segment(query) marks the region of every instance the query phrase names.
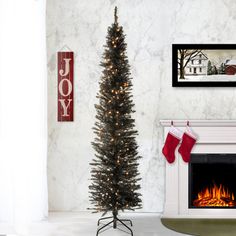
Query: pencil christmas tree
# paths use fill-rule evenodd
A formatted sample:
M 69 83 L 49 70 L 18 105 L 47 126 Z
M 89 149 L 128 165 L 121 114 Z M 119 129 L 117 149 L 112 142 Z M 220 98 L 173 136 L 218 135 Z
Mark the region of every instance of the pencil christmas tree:
M 141 195 L 138 191 L 140 188 L 139 180 L 138 161 L 140 157 L 137 150 L 138 146 L 136 142 L 137 131 L 135 129 L 135 120 L 131 117 L 134 110 L 134 104 L 132 100 L 132 84 L 130 74 L 130 67 L 128 63 L 128 59 L 126 53 L 126 48 L 125 37 L 122 26 L 118 25 L 117 8 L 115 8 L 114 23 L 108 29 L 107 39 L 101 65 L 104 69 L 102 75 L 100 85 L 100 89 L 97 96 L 99 99 L 99 104 L 95 105 L 97 113 L 94 129 L 96 136 L 95 140 L 92 144 L 96 153 L 91 165 L 92 165 L 91 176 L 92 184 L 89 186 L 90 190 L 90 199 L 94 207 L 93 209 L 95 212 L 112 213 L 112 217 L 105 217 L 105 219 L 113 219 L 108 224 L 102 227 L 103 228 L 112 223 L 115 229 L 118 221 L 122 224 L 132 232 L 132 231 L 124 222 L 126 221 L 132 224 L 131 220 L 123 220 L 118 218 L 118 212 L 125 210 L 134 210 L 141 207 Z M 97 233 L 101 230 L 101 227 Z

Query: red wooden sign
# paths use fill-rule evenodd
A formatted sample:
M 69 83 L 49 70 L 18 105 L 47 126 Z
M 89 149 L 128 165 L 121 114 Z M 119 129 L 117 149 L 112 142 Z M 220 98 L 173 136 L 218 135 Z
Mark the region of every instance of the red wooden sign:
M 58 120 L 59 122 L 64 121 L 73 121 L 73 76 L 74 57 L 73 52 L 58 52 Z

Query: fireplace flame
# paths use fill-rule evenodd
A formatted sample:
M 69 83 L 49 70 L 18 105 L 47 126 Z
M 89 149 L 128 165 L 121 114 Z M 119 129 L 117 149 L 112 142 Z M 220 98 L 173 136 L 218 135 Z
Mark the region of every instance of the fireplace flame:
M 235 197 L 233 193 L 232 193 L 225 187 L 221 184 L 218 187 L 215 183 L 212 187 L 207 187 L 198 193 L 197 197 L 198 198 L 194 200 L 193 205 L 196 207 L 207 207 L 205 206 L 212 207 L 219 207 L 217 206 L 224 207 L 232 207 L 236 206 Z

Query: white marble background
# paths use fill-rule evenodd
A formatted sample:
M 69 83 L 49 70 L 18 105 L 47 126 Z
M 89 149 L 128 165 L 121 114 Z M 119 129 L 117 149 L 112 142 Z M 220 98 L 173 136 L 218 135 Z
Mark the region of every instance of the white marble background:
M 136 124 L 139 132 L 138 143 L 140 147 L 139 151 L 143 158 L 140 163 L 140 169 L 142 176 L 143 212 L 162 212 L 164 200 L 164 168 L 165 162 L 160 153 L 161 148 L 162 130 L 159 124 L 159 119 L 236 119 L 236 96 L 235 88 L 172 88 L 171 83 L 172 70 L 171 57 L 171 43 L 236 43 L 236 2 L 232 0 L 127 0 L 47 0 L 48 90 L 48 174 L 50 210 L 61 211 L 83 211 L 89 206 L 88 195 L 88 189 L 90 174 L 90 162 L 94 153 L 90 144 L 94 137 L 91 128 L 94 123 L 95 110 L 94 105 L 97 101 L 95 97 L 98 90 L 98 83 L 101 73 L 100 62 L 108 26 L 113 22 L 113 8 L 118 5 L 119 21 L 127 35 L 126 39 L 130 64 L 132 69 L 134 101 L 136 105 Z M 57 91 L 56 52 L 66 44 L 75 52 L 75 121 L 71 123 L 57 123 Z

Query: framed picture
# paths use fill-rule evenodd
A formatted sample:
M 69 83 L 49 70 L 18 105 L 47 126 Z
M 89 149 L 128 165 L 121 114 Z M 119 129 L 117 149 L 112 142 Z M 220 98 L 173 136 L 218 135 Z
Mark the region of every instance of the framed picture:
M 175 87 L 236 87 L 236 44 L 172 44 L 172 86 Z

